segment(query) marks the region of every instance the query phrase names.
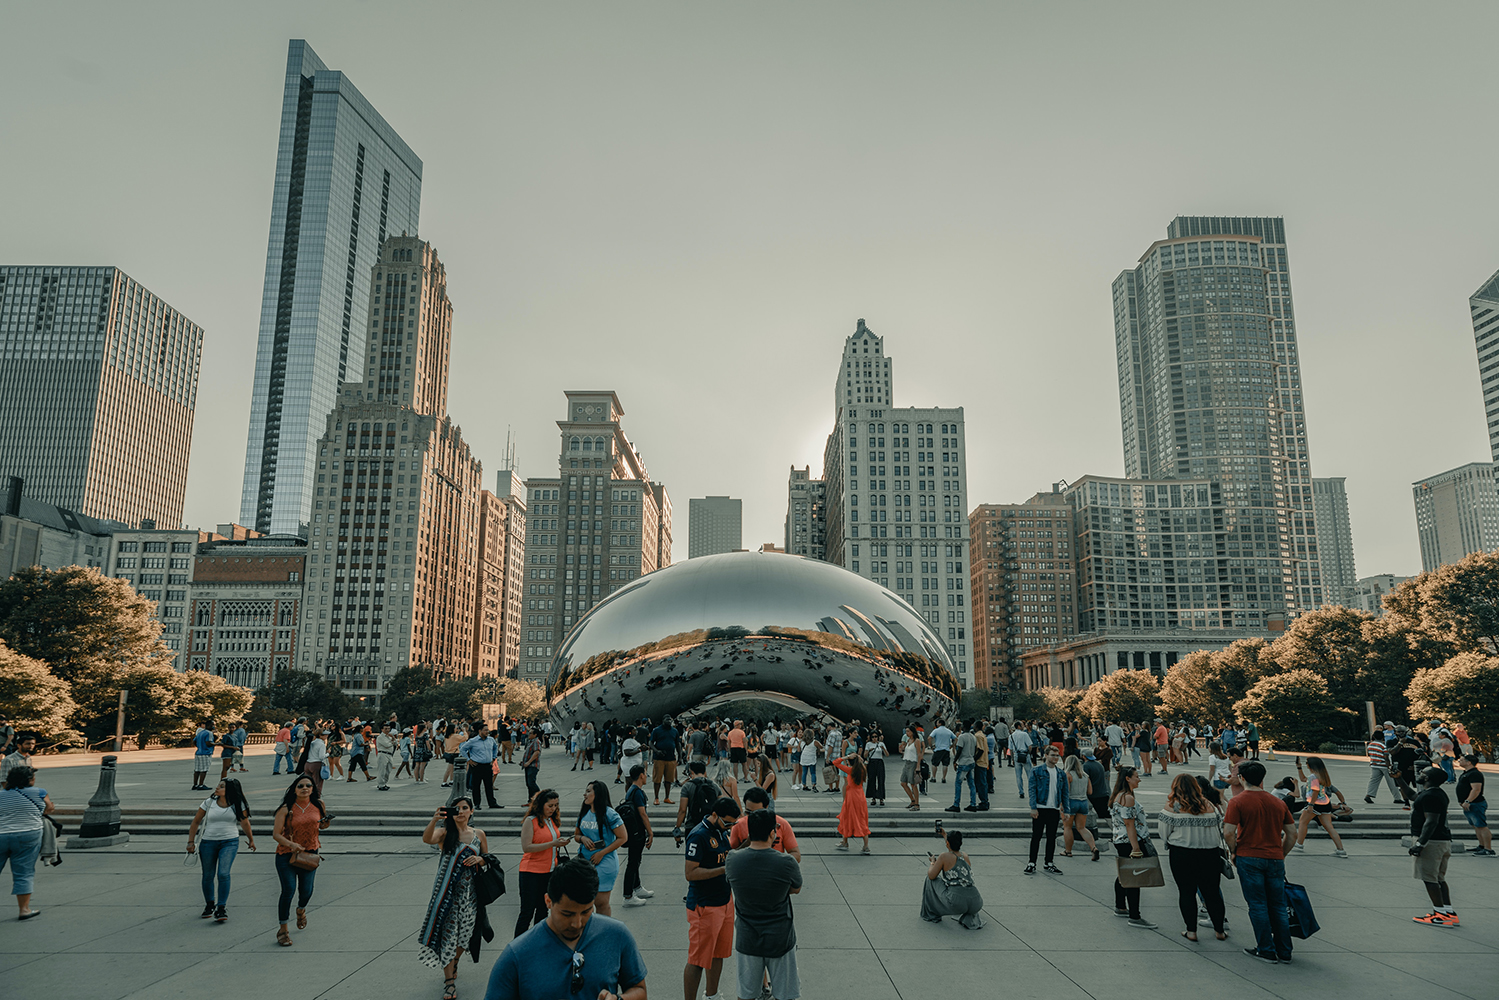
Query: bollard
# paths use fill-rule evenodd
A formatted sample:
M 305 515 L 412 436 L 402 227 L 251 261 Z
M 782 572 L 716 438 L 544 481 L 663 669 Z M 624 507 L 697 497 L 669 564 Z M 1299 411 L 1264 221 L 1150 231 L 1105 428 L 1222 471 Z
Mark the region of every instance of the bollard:
M 450 806 L 460 797 L 468 797 L 467 778 L 468 758 L 460 752 L 455 758 L 453 783 L 450 794 L 445 805 Z
M 66 847 L 71 850 L 113 846 L 128 843 L 131 835 L 120 832 L 121 810 L 115 788 L 117 757 L 113 755 L 102 758 L 98 788 L 89 801 L 83 815 L 78 835 L 69 838 Z

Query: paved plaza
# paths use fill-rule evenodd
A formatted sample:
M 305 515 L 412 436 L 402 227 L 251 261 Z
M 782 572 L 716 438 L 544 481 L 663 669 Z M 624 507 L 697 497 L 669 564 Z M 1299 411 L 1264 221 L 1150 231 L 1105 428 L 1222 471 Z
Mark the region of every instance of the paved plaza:
M 1288 860 L 1289 878 L 1307 887 L 1323 930 L 1297 945 L 1295 966 L 1266 966 L 1240 953 L 1252 939 L 1238 883 L 1225 883 L 1231 939 L 1191 944 L 1182 939 L 1173 883 L 1144 893 L 1143 912 L 1160 930 L 1134 929 L 1112 915 L 1112 862 L 1059 858 L 1063 876 L 1021 875 L 1027 843 L 1014 837 L 967 841 L 985 903 L 983 930 L 924 923 L 918 915 L 926 853 L 938 844 L 932 837 L 880 836 L 875 808 L 874 858 L 836 852 L 831 838 L 802 839 L 805 888 L 795 901 L 803 995 L 808 1000 L 914 1000 L 939 995 L 1113 999 L 1146 991 L 1173 996 L 1368 998 L 1398 996 L 1492 998 L 1499 988 L 1499 861 L 1454 854 L 1450 879 L 1462 926 L 1444 930 L 1412 923 L 1428 902 L 1405 852 L 1395 839 L 1349 839 L 1350 859 L 1334 859 L 1324 838 Z M 417 964 L 415 939 L 433 886 L 435 854 L 414 837 L 328 837 L 305 932 L 293 931 L 293 948 L 274 944 L 277 888 L 268 820 L 287 779 L 271 777 L 269 752 L 250 755 L 244 780 L 254 813 L 259 854 L 240 848 L 226 925 L 201 920 L 200 868 L 183 862 L 186 831 L 135 836 L 124 848 L 66 852 L 63 866 L 38 872 L 33 904 L 44 913 L 32 922 L 0 922 L 0 979 L 5 997 L 98 1000 L 246 995 L 282 998 L 437 998 L 442 976 Z M 653 998 L 679 998 L 686 945 L 682 859 L 664 833 L 672 826 L 664 804 L 653 817 L 659 837 L 644 861 L 643 880 L 657 895 L 647 906 L 614 911 L 634 932 L 646 959 Z M 189 791 L 190 765 L 180 750 L 123 755 L 117 784 L 123 805 L 193 807 L 203 795 Z M 402 782 L 384 794 L 362 779 L 355 785 L 327 783 L 329 809 L 430 810 L 446 798 L 446 789 Z M 465 957 L 459 973 L 460 997 L 480 998 L 492 963 L 511 934 L 517 910 L 514 840 L 493 838 L 490 850 L 506 858 L 510 891 L 490 913 L 497 937 L 476 966 Z M 82 806 L 97 783 L 97 758 L 48 757 L 38 781 L 60 806 Z M 557 788 L 573 810 L 589 777 L 613 781 L 613 765 L 588 774 L 568 771 L 562 751 L 546 753 L 540 784 Z M 478 828 L 513 828 L 525 788 L 517 768 L 508 768 L 496 783 L 503 813 L 481 812 Z M 1334 764 L 1334 777 L 1361 811 L 1366 766 Z M 785 814 L 836 805 L 836 797 L 784 793 Z M 936 785 L 921 812 L 962 830 L 963 819 L 939 811 L 951 786 Z M 1018 810 L 1011 771 L 997 783 L 996 808 Z M 1157 776 L 1141 792 L 1152 814 L 1164 798 L 1165 782 Z M 1472 843 L 1460 814 L 1453 810 L 1453 834 Z M 730 962 L 722 984 L 733 993 Z

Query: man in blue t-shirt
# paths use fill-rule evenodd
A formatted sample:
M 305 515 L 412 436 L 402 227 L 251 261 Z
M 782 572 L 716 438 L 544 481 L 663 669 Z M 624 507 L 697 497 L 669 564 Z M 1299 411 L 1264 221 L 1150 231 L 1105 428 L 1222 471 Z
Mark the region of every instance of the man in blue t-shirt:
M 686 901 L 689 930 L 688 960 L 684 972 L 684 994 L 693 997 L 706 969 L 707 974 L 706 995 L 717 996 L 723 960 L 733 954 L 734 910 L 725 864 L 730 847 L 729 833 L 741 812 L 735 800 L 724 795 L 716 801 L 707 817 L 687 835 L 685 875 L 689 885 Z
M 193 790 L 207 790 L 206 778 L 211 764 L 215 740 L 210 721 L 203 721 L 194 737 L 195 753 L 193 759 Z
M 631 932 L 623 923 L 595 913 L 594 903 L 599 883 L 597 869 L 586 860 L 574 859 L 552 869 L 544 898 L 548 909 L 547 919 L 519 936 L 506 947 L 492 969 L 484 1000 L 556 1000 L 569 997 L 593 1000 L 646 1000 L 646 966 Z

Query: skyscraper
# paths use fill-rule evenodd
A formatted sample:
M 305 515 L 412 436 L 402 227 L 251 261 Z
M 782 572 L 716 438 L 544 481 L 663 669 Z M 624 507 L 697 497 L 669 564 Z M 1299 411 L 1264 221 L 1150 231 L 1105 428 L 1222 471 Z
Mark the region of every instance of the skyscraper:
M 811 479 L 809 466 L 799 470 L 792 466 L 788 480 L 788 504 L 784 530 L 784 552 L 820 560 L 825 559 L 825 483 L 819 479 Z
M 689 499 L 689 558 L 730 552 L 742 549 L 742 500 L 720 495 L 719 497 L 694 498 Z
M 652 481 L 640 455 L 622 429 L 623 406 L 614 391 L 566 391 L 567 416 L 559 422 L 559 476 L 526 480 L 524 485 L 529 509 L 525 563 L 524 621 L 519 676 L 544 683 L 555 649 L 584 614 L 628 581 L 671 563 L 672 511 L 666 487 Z
M 399 303 L 386 302 L 372 310 L 367 279 L 388 233 L 415 235 L 418 226 L 422 163 L 341 72 L 328 69 L 304 40 L 291 40 L 289 47 L 241 506 L 241 522 L 264 532 L 305 533 L 312 507 L 316 444 L 345 380 L 357 381 L 367 337 L 383 319 L 389 325 Z
M 181 527 L 204 330 L 115 267 L 0 265 L 0 443 L 0 476 L 19 476 L 29 499 L 136 526 L 150 520 L 165 529 Z
M 893 372 L 881 340 L 861 321 L 846 341 L 836 387 L 835 424 L 825 446 L 823 479 L 826 495 L 825 559 L 900 593 L 942 635 L 945 627 L 950 653 L 965 687 L 972 683 L 969 667 L 969 626 L 968 520 L 966 514 L 966 454 L 963 408 L 894 408 L 889 396 Z
M 325 431 L 315 444 L 316 478 L 300 658 L 302 668 L 313 670 L 355 695 L 377 695 L 397 668 L 421 665 L 443 680 L 477 675 L 474 662 L 482 468 L 445 410 L 453 309 L 447 294 L 445 271 L 432 246 L 414 237 L 389 237 L 371 268 L 369 296 L 385 313 L 374 325 L 364 355 L 353 359 L 337 405 L 325 418 Z
M 475 670 L 478 677 L 514 676 L 518 668 L 521 600 L 523 582 L 526 515 L 525 492 L 521 481 L 513 470 L 506 468 L 497 473 L 496 492 L 482 491 L 480 504 L 478 577 L 476 587 Z
M 1495 272 L 1470 299 L 1471 322 L 1474 330 L 1482 394 L 1493 461 L 1499 465 L 1499 272 Z
M 1354 607 L 1355 588 L 1358 581 L 1344 477 L 1331 478 L 1313 478 L 1313 490 L 1318 546 L 1324 599 L 1327 604 L 1337 604 Z
M 1309 459 L 1283 223 L 1279 218 L 1179 217 L 1170 224 L 1168 238 L 1152 244 L 1135 268 L 1121 273 L 1112 286 L 1126 473 L 1129 478 L 1213 480 L 1222 486 L 1226 541 L 1224 569 L 1242 570 L 1253 579 L 1257 593 L 1272 595 L 1271 610 L 1296 612 L 1314 609 L 1323 602 Z M 1266 624 L 1260 607 L 1238 606 L 1224 627 L 1257 628 Z
M 1496 488 L 1493 465 L 1489 462 L 1475 462 L 1427 478 L 1412 485 L 1423 571 L 1432 571 L 1443 565 L 1457 562 L 1471 553 L 1499 550 L 1499 492 Z

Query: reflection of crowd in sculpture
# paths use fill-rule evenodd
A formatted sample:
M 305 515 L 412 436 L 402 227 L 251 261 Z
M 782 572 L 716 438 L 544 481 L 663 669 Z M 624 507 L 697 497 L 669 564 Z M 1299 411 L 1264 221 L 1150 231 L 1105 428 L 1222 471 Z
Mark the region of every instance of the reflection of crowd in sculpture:
M 736 627 L 680 633 L 627 651 L 610 650 L 596 654 L 576 667 L 564 666 L 548 686 L 553 710 L 568 717 L 590 716 L 643 706 L 638 696 L 682 684 L 695 685 L 699 690 L 683 691 L 682 701 L 702 700 L 716 693 L 755 688 L 775 691 L 786 685 L 797 689 L 802 701 L 835 715 L 834 702 L 846 708 L 852 699 L 866 700 L 872 708 L 918 720 L 947 711 L 958 696 L 957 682 L 946 666 L 909 651 L 873 650 L 841 636 L 819 631 L 768 627 L 758 634 Z M 797 662 L 805 669 L 820 674 L 825 696 L 809 695 L 804 684 L 787 684 L 783 672 Z M 850 668 L 869 667 L 868 682 L 850 674 Z M 772 668 L 768 675 L 757 682 L 756 663 Z

